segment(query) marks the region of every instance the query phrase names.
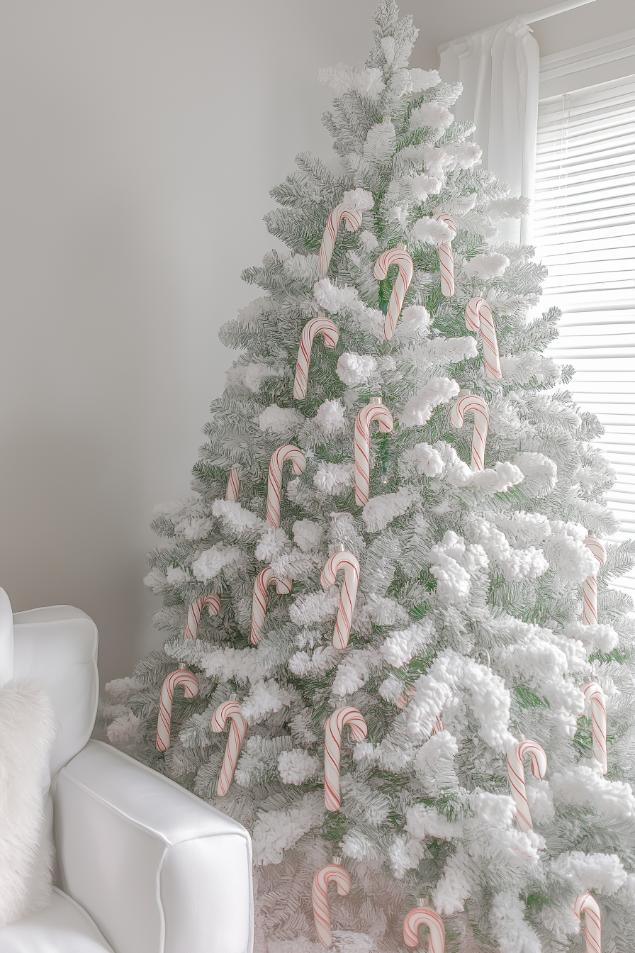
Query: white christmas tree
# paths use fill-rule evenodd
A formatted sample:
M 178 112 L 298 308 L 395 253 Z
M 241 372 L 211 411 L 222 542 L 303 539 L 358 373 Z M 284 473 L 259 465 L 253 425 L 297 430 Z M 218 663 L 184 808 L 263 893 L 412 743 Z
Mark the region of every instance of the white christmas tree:
M 154 526 L 167 542 L 153 554 L 147 583 L 165 599 L 157 624 L 169 634 L 164 649 L 141 662 L 133 677 L 110 684 L 110 738 L 243 822 L 252 833 L 256 873 L 258 949 L 274 953 L 390 953 L 419 945 L 433 953 L 564 953 L 631 953 L 635 948 L 635 798 L 628 783 L 635 773 L 632 640 L 629 599 L 606 584 L 633 563 L 631 545 L 602 543 L 615 529 L 603 499 L 612 474 L 592 443 L 601 430 L 595 417 L 578 409 L 564 386 L 571 373 L 542 354 L 557 334 L 558 313 L 534 314 L 544 273 L 530 249 L 498 244 L 497 227 L 524 208 L 481 165 L 472 127 L 454 121 L 450 109 L 461 92 L 434 72 L 407 66 L 417 31 L 390 0 L 380 4 L 372 50 L 364 68 L 339 67 L 324 74 L 337 96 L 325 122 L 334 138 L 335 168 L 302 154 L 297 171 L 272 192 L 279 205 L 266 224 L 290 251 L 273 251 L 243 276 L 265 292 L 222 330 L 222 341 L 241 350 L 209 422 L 190 498 L 159 510 Z

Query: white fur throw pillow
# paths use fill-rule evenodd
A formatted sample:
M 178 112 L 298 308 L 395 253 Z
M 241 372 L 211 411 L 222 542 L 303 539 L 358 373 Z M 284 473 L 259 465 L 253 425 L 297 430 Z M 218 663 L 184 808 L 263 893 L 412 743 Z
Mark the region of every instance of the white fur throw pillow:
M 0 688 L 0 927 L 9 923 L 46 904 L 50 895 L 51 867 L 50 849 L 46 847 L 44 831 L 44 811 L 49 779 L 49 757 L 54 735 L 54 717 L 48 697 L 38 686 L 29 682 L 10 682 Z

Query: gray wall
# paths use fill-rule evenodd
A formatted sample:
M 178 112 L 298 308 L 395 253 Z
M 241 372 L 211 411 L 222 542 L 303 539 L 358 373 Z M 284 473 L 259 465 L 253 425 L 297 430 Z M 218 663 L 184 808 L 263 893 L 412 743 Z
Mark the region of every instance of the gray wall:
M 2 323 L 0 390 L 0 580 L 18 609 L 54 602 L 76 603 L 95 617 L 101 632 L 101 666 L 104 677 L 127 672 L 136 657 L 161 640 L 151 629 L 151 616 L 159 601 L 144 589 L 145 554 L 154 541 L 148 527 L 153 504 L 185 494 L 210 399 L 220 391 L 229 356 L 217 342 L 217 328 L 253 293 L 239 281 L 240 268 L 259 259 L 270 243 L 261 218 L 270 205 L 268 189 L 285 175 L 297 150 L 328 147 L 318 120 L 328 96 L 315 80 L 319 66 L 364 57 L 374 0 L 251 0 L 222 5 L 211 0 L 1 0 L 0 77 L 2 168 L 0 175 L 0 285 Z M 403 7 L 428 23 L 418 47 L 418 63 L 433 66 L 435 43 L 543 3 L 515 0 L 445 0 L 443 5 L 408 0 Z M 598 0 L 594 7 L 615 7 L 615 0 Z M 619 30 L 614 18 L 605 33 Z

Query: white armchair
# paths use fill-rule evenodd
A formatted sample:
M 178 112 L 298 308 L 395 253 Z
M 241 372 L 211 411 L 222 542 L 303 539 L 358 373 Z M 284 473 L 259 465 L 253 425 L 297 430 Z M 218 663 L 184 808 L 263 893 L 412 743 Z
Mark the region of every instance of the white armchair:
M 58 727 L 51 763 L 51 827 L 57 867 L 56 885 L 50 907 L 0 930 L 0 953 L 221 953 L 251 953 L 253 942 L 253 911 L 251 877 L 251 847 L 248 833 L 237 823 L 173 783 L 102 742 L 89 741 L 97 710 L 97 632 L 94 623 L 80 610 L 63 606 L 18 613 L 14 615 L 14 678 L 32 678 L 45 686 L 54 706 Z M 0 635 L 10 624 L 8 599 L 0 589 Z

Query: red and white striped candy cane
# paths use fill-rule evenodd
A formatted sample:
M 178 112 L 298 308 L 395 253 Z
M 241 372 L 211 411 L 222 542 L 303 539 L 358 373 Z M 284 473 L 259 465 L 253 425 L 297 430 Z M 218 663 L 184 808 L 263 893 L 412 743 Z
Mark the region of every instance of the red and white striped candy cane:
M 275 585 L 277 593 L 281 595 L 291 594 L 293 583 L 290 578 L 278 578 L 270 567 L 265 567 L 257 576 L 254 585 L 252 605 L 252 615 L 250 641 L 252 645 L 256 645 L 260 642 L 262 629 L 267 610 L 269 599 L 269 587 Z
M 293 394 L 294 398 L 299 400 L 305 398 L 307 393 L 309 370 L 314 339 L 318 334 L 323 337 L 325 348 L 334 349 L 337 345 L 339 338 L 338 328 L 332 320 L 324 316 L 308 320 L 303 329 L 296 364 Z
M 354 475 L 355 489 L 355 498 L 358 505 L 363 506 L 368 502 L 370 490 L 370 425 L 376 422 L 381 432 L 386 433 L 392 432 L 394 426 L 392 414 L 382 403 L 381 397 L 376 397 L 367 405 L 360 410 L 356 418 L 354 440 L 354 457 L 355 471 Z
M 305 471 L 306 461 L 304 453 L 295 446 L 287 444 L 280 447 L 273 453 L 269 464 L 266 515 L 266 522 L 273 527 L 280 527 L 280 512 L 282 489 L 282 473 L 285 462 L 291 462 L 294 475 L 298 475 Z
M 172 711 L 174 694 L 177 687 L 183 688 L 185 699 L 193 699 L 199 693 L 199 685 L 197 676 L 192 672 L 183 666 L 167 675 L 161 687 L 156 739 L 156 747 L 158 751 L 165 752 L 170 746 Z
M 593 896 L 587 892 L 577 897 L 574 907 L 575 916 L 580 920 L 585 941 L 586 953 L 602 953 L 602 921 L 600 908 Z
M 326 947 L 332 946 L 331 917 L 328 896 L 328 887 L 332 882 L 336 885 L 338 896 L 343 897 L 349 894 L 351 887 L 351 877 L 347 870 L 341 866 L 337 858 L 333 864 L 326 865 L 315 873 L 312 888 L 312 899 L 315 927 L 319 940 Z
M 465 313 L 465 320 L 467 329 L 479 334 L 481 338 L 483 351 L 483 363 L 486 377 L 491 380 L 500 380 L 502 376 L 495 324 L 489 303 L 482 297 L 474 297 L 468 301 Z
M 414 267 L 412 259 L 408 252 L 402 248 L 394 248 L 384 251 L 377 260 L 374 269 L 374 276 L 380 280 L 386 279 L 390 267 L 395 264 L 399 270 L 395 279 L 388 305 L 384 326 L 384 335 L 386 340 L 390 340 L 394 335 L 401 312 L 405 296 L 412 279 Z
M 227 701 L 219 706 L 213 713 L 211 724 L 212 730 L 217 733 L 224 731 L 227 721 L 230 721 L 229 734 L 217 786 L 217 795 L 222 797 L 227 794 L 231 785 L 234 775 L 243 740 L 247 734 L 248 724 L 242 713 L 240 704 L 236 701 Z
M 406 914 L 403 924 L 403 938 L 406 946 L 413 949 L 419 945 L 419 932 L 422 927 L 427 927 L 429 931 L 428 946 L 427 953 L 445 953 L 445 930 L 444 923 L 440 915 L 430 908 L 423 906 L 423 902 L 419 901 L 420 905 L 412 909 Z
M 442 213 L 436 216 L 436 220 L 445 224 L 451 230 L 452 234 L 449 240 L 439 243 L 438 248 L 441 282 L 441 289 L 443 296 L 448 297 L 454 295 L 454 261 L 452 247 L 452 242 L 457 233 L 457 227 L 455 222 L 448 214 Z
M 487 403 L 481 396 L 469 394 L 463 394 L 458 398 L 451 411 L 451 424 L 456 427 L 462 427 L 464 423 L 464 418 L 467 413 L 472 413 L 474 420 L 471 449 L 471 466 L 473 470 L 480 471 L 484 469 L 485 452 L 489 421 L 489 411 Z
M 232 467 L 229 472 L 227 486 L 225 496 L 225 501 L 236 501 L 239 499 L 240 485 L 240 478 L 238 470 L 236 467 Z
M 221 610 L 221 604 L 217 595 L 212 594 L 208 594 L 195 599 L 190 605 L 188 609 L 187 621 L 184 629 L 183 638 L 188 640 L 198 638 L 198 634 L 203 610 L 207 606 L 210 615 L 219 615 Z
M 341 802 L 340 771 L 342 737 L 342 731 L 345 726 L 349 726 L 353 740 L 358 742 L 364 740 L 367 736 L 367 725 L 360 711 L 356 708 L 347 706 L 337 709 L 325 722 L 325 748 L 324 781 L 325 805 L 327 810 L 332 811 L 340 810 Z
M 343 222 L 349 232 L 355 232 L 362 225 L 362 213 L 356 210 L 348 208 L 342 204 L 338 204 L 331 212 L 328 217 L 319 252 L 319 275 L 321 279 L 327 276 L 340 224 Z
M 398 697 L 396 700 L 397 707 L 402 710 L 406 708 L 414 696 L 416 691 L 415 686 L 407 686 L 404 690 Z M 441 714 L 439 714 L 435 719 L 431 731 L 431 736 L 438 734 L 444 730 L 444 726 Z
M 533 824 L 528 803 L 525 780 L 524 759 L 526 755 L 530 756 L 531 771 L 535 778 L 543 779 L 547 769 L 547 758 L 544 750 L 538 743 L 527 740 L 516 744 L 507 757 L 507 772 L 513 798 L 516 805 L 516 817 L 519 828 L 523 831 L 533 830 Z
M 324 591 L 337 583 L 337 576 L 339 572 L 343 572 L 343 582 L 340 588 L 340 596 L 335 626 L 333 634 L 333 644 L 335 648 L 344 650 L 348 643 L 357 594 L 360 572 L 360 567 L 357 558 L 350 552 L 342 548 L 329 557 L 321 573 L 321 584 Z
M 583 604 L 582 621 L 586 624 L 594 624 L 598 622 L 598 615 L 597 596 L 598 592 L 597 573 L 587 577 L 584 582 L 583 587 Z M 598 572 L 602 565 L 606 564 L 607 555 L 605 547 L 601 541 L 590 535 L 585 538 L 584 543 L 596 559 L 598 563 Z
M 593 755 L 600 765 L 603 774 L 607 774 L 607 722 L 606 699 L 604 691 L 598 683 L 592 682 L 583 686 L 582 690 L 591 712 Z

